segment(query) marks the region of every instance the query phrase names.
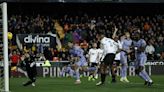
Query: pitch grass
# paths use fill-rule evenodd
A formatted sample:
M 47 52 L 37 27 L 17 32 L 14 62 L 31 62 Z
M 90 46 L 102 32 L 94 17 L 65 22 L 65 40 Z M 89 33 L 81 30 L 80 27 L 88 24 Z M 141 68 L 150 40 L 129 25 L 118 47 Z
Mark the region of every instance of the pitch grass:
M 11 92 L 164 92 L 164 74 L 163 76 L 159 75 L 161 76 L 152 76 L 152 78 L 154 81 L 154 85 L 151 87 L 143 86 L 144 81 L 138 77 L 128 77 L 131 82 L 129 83 L 122 83 L 118 81 L 117 83 L 113 84 L 110 83 L 110 80 L 112 80 L 108 77 L 105 85 L 103 86 L 95 86 L 96 82 L 98 82 L 98 80 L 94 81 L 95 82 L 91 81 L 89 82 L 88 83 L 87 78 L 82 78 L 82 84 L 78 85 L 75 85 L 74 83 L 74 79 L 72 78 L 38 78 L 35 87 L 32 87 L 31 85 L 27 87 L 23 87 L 22 84 L 25 80 L 26 81 L 28 80 L 25 78 L 11 78 L 10 81 L 10 88 Z

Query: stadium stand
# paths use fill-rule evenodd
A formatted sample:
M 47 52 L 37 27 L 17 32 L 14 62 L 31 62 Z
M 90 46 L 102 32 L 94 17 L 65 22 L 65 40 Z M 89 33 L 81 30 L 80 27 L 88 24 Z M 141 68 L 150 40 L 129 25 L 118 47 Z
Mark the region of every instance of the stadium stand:
M 38 5 L 31 5 L 31 9 L 26 7 L 26 3 L 24 9 L 18 8 L 21 9 L 17 11 L 23 11 L 25 10 L 25 13 L 20 14 L 16 13 L 10 14 L 9 21 L 9 31 L 13 33 L 13 38 L 11 42 L 13 46 L 16 46 L 16 40 L 15 38 L 16 34 L 28 34 L 37 33 L 42 34 L 51 33 L 58 34 L 62 43 L 63 47 L 62 49 L 53 48 L 45 49 L 44 52 L 46 58 L 52 61 L 54 57 L 59 57 L 60 60 L 63 60 L 68 59 L 68 51 L 66 46 L 67 42 L 71 41 L 74 42 L 81 44 L 84 48 L 87 54 L 88 49 L 91 48 L 91 43 L 95 42 L 99 44 L 99 39 L 97 39 L 97 35 L 99 31 L 103 31 L 106 35 L 107 37 L 111 37 L 113 30 L 113 26 L 115 25 L 117 26 L 119 30 L 118 35 L 121 36 L 125 31 L 129 31 L 132 35 L 133 33 L 133 28 L 137 27 L 138 28 L 139 28 L 143 38 L 146 40 L 149 45 L 147 47 L 148 60 L 156 60 L 163 59 L 164 57 L 164 15 L 157 12 L 155 12 L 157 8 L 153 9 L 151 5 L 146 6 L 151 9 L 153 13 L 147 11 L 150 9 L 142 10 L 145 6 L 141 4 L 141 6 L 139 9 L 135 9 L 134 10 L 133 3 L 125 8 L 126 5 L 122 5 L 118 8 L 116 6 L 116 10 L 111 13 L 106 13 L 107 11 L 102 13 L 102 9 L 105 8 L 109 9 L 111 12 L 111 6 L 104 5 L 100 10 L 99 8 L 100 13 L 99 15 L 96 11 L 93 15 L 91 9 L 96 7 L 96 5 L 92 5 L 92 4 L 88 6 L 89 9 L 85 11 L 84 9 L 85 5 L 81 5 L 81 11 L 80 8 L 74 5 L 68 4 L 65 7 L 64 5 L 59 3 L 60 4 L 55 6 L 56 11 L 55 12 L 50 9 L 50 8 L 54 8 L 54 7 L 46 5 L 49 10 L 45 9 L 42 10 L 41 5 L 43 4 L 39 4 L 35 9 L 34 7 Z M 35 45 L 30 49 L 33 51 L 37 53 L 36 58 L 37 56 L 36 61 L 39 57 L 41 56 L 39 56 L 42 51 L 38 51 L 40 50 Z M 74 9 L 77 14 L 72 12 L 68 13 L 72 9 L 71 7 L 77 7 L 77 9 L 75 8 Z M 127 11 L 130 13 L 126 12 L 127 8 L 133 8 L 133 9 Z M 34 8 L 33 12 L 33 14 L 30 14 L 30 9 L 32 12 L 32 8 Z M 23 6 L 18 4 L 17 8 L 18 7 L 22 7 Z M 9 6 L 9 8 L 15 7 L 13 6 Z M 43 11 L 39 13 L 39 9 Z M 26 50 L 30 48 L 24 48 L 24 50 Z M 66 9 L 69 8 L 68 11 L 63 9 Z M 46 56 L 47 53 L 51 53 L 47 55 Z M 59 9 L 60 6 L 61 12 Z M 159 5 L 159 7 L 163 7 L 161 6 Z M 34 10 L 36 11 L 38 12 L 34 12 Z M 27 13 L 26 10 L 28 11 Z

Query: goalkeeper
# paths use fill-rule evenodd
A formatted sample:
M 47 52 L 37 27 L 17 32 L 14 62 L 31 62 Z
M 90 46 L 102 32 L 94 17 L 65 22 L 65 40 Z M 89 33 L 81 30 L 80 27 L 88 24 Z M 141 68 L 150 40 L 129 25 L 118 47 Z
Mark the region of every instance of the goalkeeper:
M 35 86 L 36 76 L 37 72 L 36 71 L 36 64 L 34 60 L 34 57 L 28 53 L 26 51 L 25 55 L 25 59 L 24 60 L 26 64 L 26 69 L 28 76 L 30 80 L 23 84 L 23 86 L 27 86 L 30 85 Z

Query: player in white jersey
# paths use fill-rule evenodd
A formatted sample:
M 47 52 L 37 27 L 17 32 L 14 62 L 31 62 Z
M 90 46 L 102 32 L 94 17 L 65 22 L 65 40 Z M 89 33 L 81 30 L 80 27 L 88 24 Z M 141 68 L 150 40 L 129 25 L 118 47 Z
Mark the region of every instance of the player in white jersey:
M 111 71 L 112 77 L 112 83 L 115 83 L 116 81 L 116 77 L 117 69 L 120 63 L 120 57 L 121 59 L 120 55 L 120 52 L 116 54 L 115 57 L 112 67 Z M 118 43 L 118 47 L 116 48 L 117 50 L 118 51 L 122 49 L 122 45 L 120 41 L 119 41 L 117 36 L 116 35 L 115 40 L 117 43 Z M 117 40 L 118 41 L 116 41 L 116 40 Z
M 90 74 L 88 78 L 88 81 L 93 80 L 93 81 L 98 78 L 97 72 L 98 68 L 97 65 L 98 67 L 99 59 L 99 49 L 97 49 L 97 43 L 93 43 L 93 47 L 92 45 L 93 48 L 89 49 L 89 54 L 88 52 L 89 58 L 89 63 L 90 67 L 95 67 L 96 69 L 96 71 L 92 72 L 90 72 Z
M 114 34 L 116 34 L 116 33 L 118 29 L 115 28 L 115 32 L 114 33 L 112 38 L 114 39 L 109 38 L 105 37 L 104 33 L 99 33 L 99 36 L 101 40 L 101 47 L 103 50 L 103 57 L 104 55 L 103 60 L 101 63 L 100 67 L 101 77 L 101 81 L 96 84 L 98 86 L 99 86 L 105 83 L 105 79 L 107 74 L 107 67 L 109 66 L 111 70 L 115 56 L 115 54 L 116 54 L 118 49 L 116 48 L 118 48 L 118 44 L 115 40 L 114 37 L 115 39 L 115 35 Z

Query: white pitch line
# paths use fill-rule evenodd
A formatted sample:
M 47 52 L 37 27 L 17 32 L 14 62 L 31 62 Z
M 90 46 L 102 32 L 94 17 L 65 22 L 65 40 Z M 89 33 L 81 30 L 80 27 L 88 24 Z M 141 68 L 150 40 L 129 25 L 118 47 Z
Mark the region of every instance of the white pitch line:
M 154 83 L 153 85 L 160 86 L 164 86 L 164 85 Z M 140 85 L 141 84 L 145 84 L 143 83 L 131 83 L 133 82 L 129 83 L 130 84 L 136 84 Z
M 144 83 L 135 83 L 133 82 L 127 83 L 120 82 L 115 84 L 133 84 L 140 85 L 144 85 Z M 164 85 L 160 84 L 153 83 L 155 84 L 152 85 L 160 86 L 164 86 Z M 111 83 L 110 82 L 110 84 L 111 84 Z

